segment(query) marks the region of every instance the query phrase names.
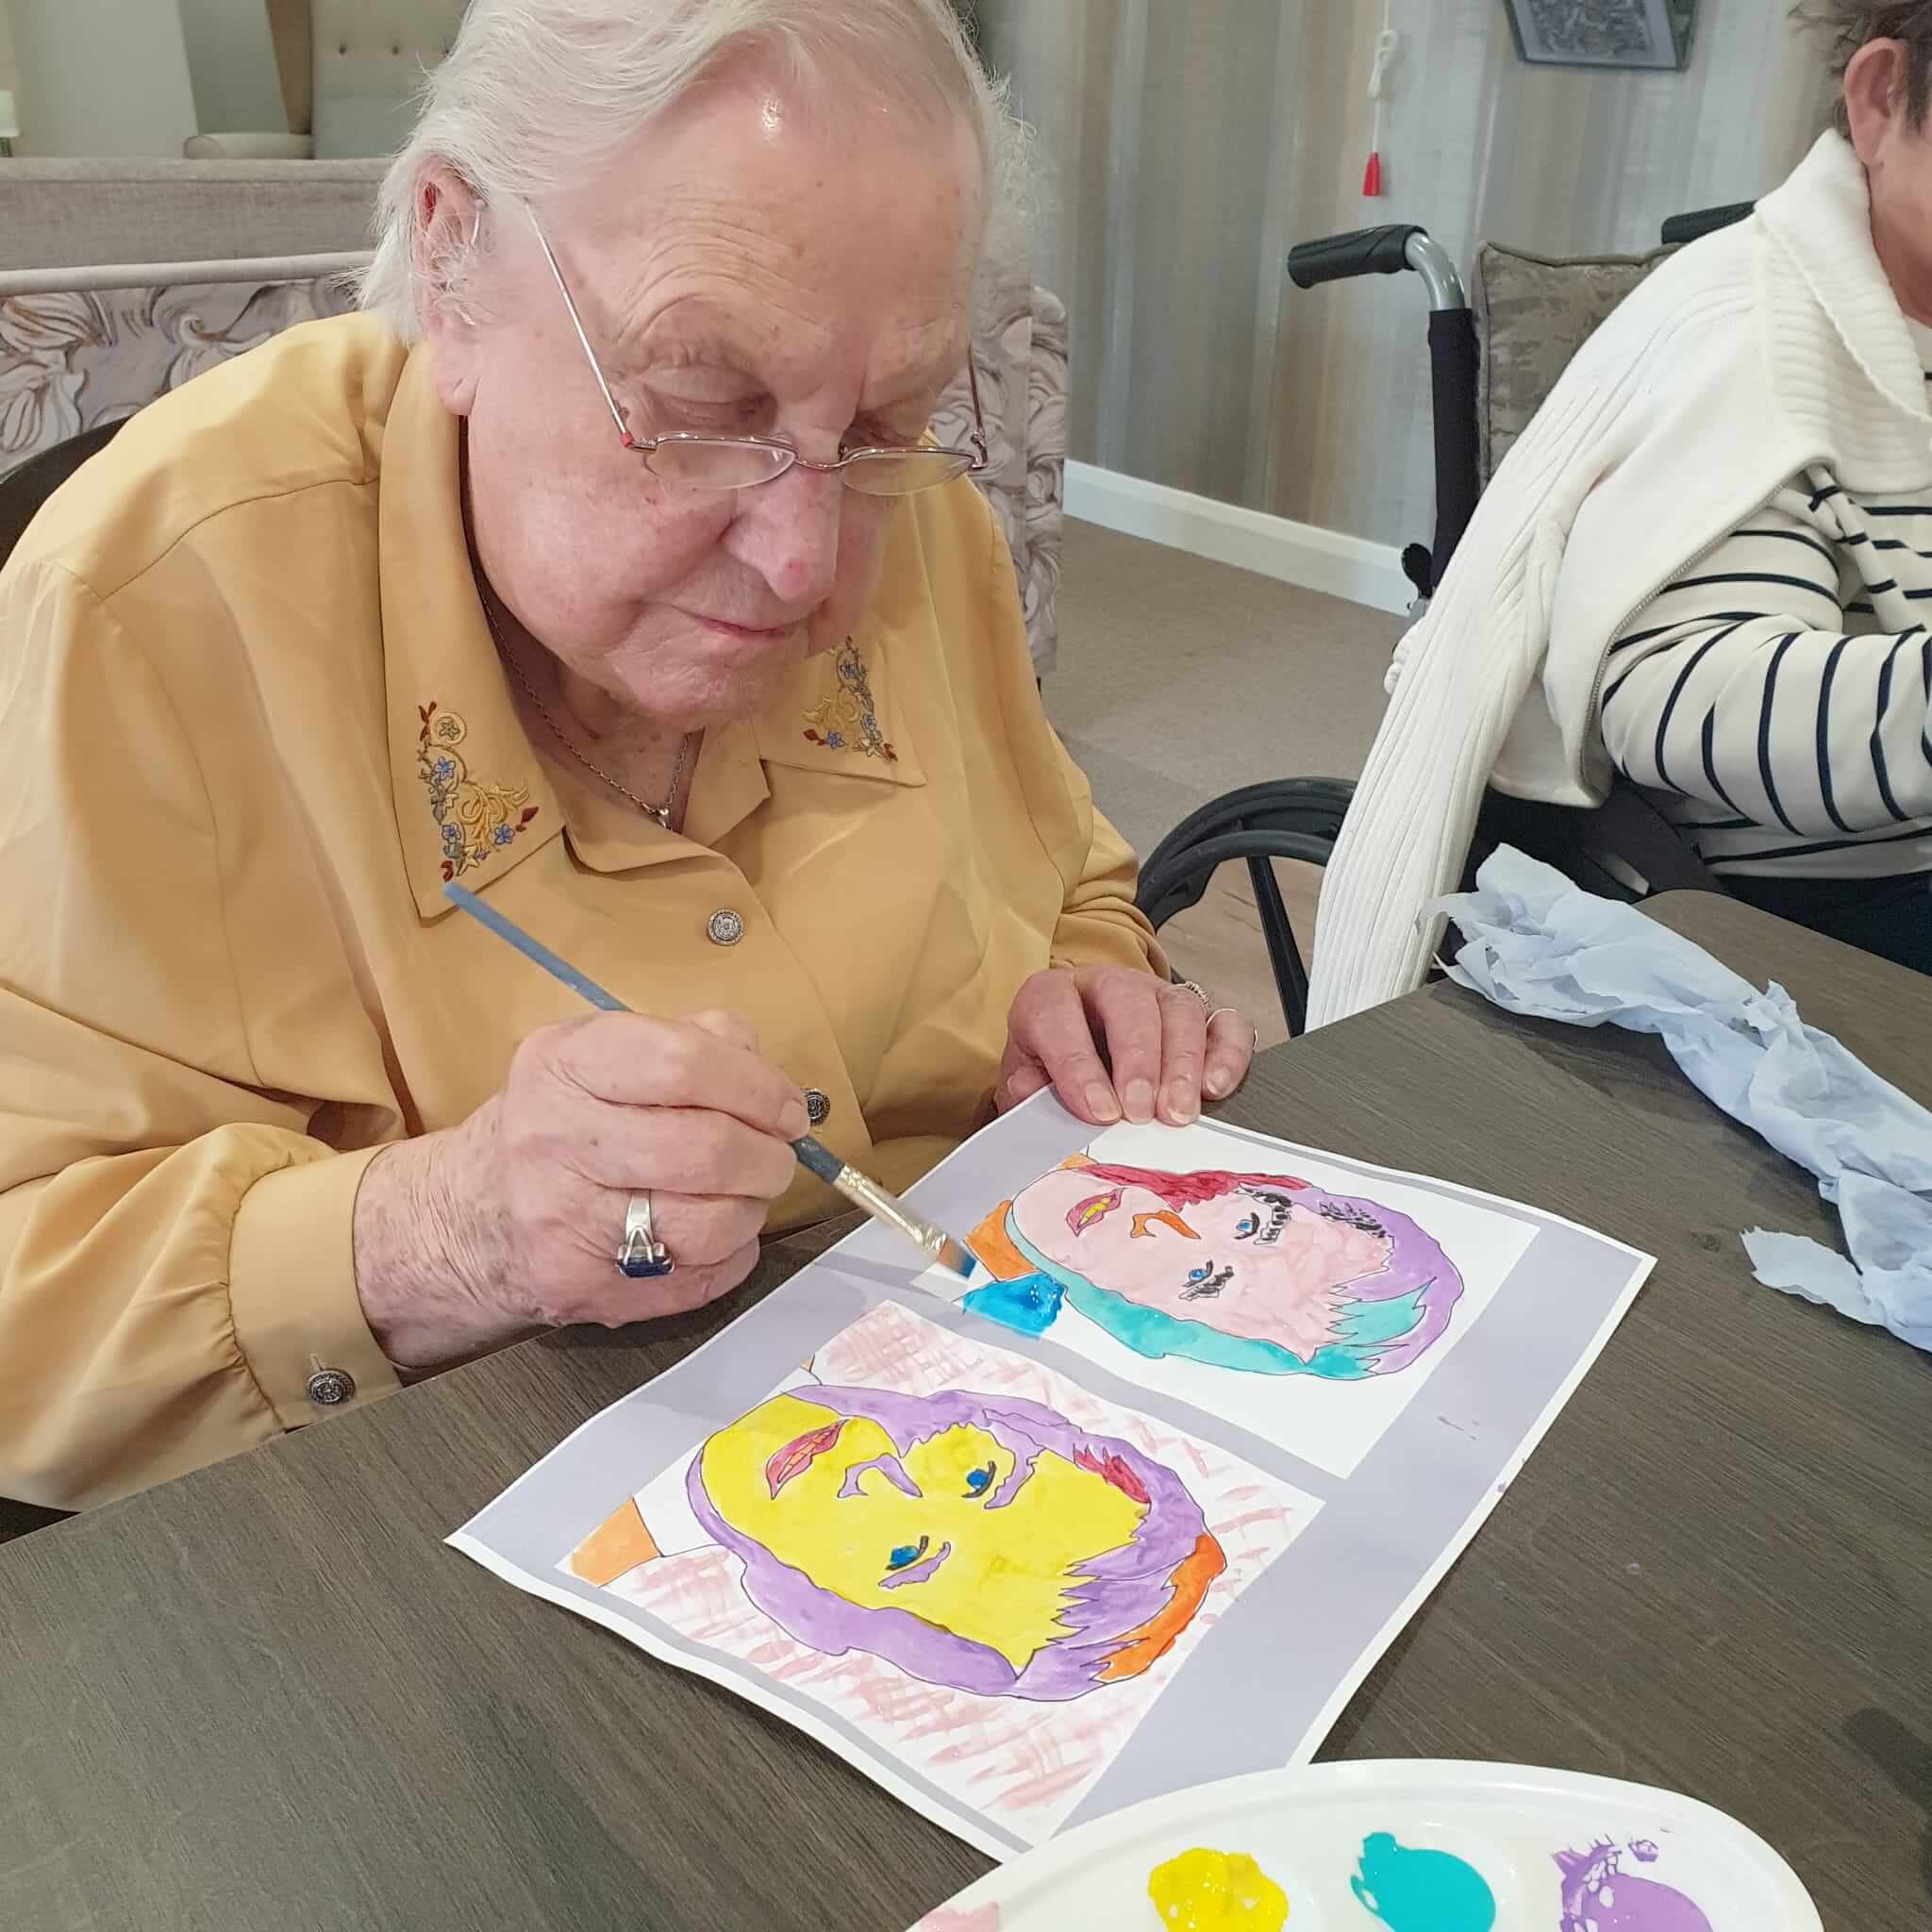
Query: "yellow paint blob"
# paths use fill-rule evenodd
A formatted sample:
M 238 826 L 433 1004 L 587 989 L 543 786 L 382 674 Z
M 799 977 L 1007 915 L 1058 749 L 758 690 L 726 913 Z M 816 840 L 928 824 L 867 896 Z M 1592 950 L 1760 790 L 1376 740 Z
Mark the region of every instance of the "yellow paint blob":
M 1162 1926 L 1169 1932 L 1280 1932 L 1289 1918 L 1289 1903 L 1284 1890 L 1265 1874 L 1251 1856 L 1195 1847 L 1162 1864 L 1150 1874 L 1148 1890 Z

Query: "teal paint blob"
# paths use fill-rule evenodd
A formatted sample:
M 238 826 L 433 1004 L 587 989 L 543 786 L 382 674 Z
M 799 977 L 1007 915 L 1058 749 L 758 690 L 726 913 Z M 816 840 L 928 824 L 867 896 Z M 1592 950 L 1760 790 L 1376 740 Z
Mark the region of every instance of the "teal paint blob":
M 1458 1857 L 1438 1851 L 1402 1847 L 1391 1834 L 1374 1834 L 1364 1840 L 1357 1876 L 1351 1881 L 1352 1891 L 1361 1904 L 1393 1932 L 1491 1932 L 1497 1917 L 1493 1893 L 1479 1873 Z
M 1044 1335 L 1053 1324 L 1064 1298 L 1064 1289 L 1048 1274 L 1036 1274 L 1019 1279 L 991 1282 L 973 1290 L 961 1298 L 963 1307 L 1018 1334 L 1037 1338 Z

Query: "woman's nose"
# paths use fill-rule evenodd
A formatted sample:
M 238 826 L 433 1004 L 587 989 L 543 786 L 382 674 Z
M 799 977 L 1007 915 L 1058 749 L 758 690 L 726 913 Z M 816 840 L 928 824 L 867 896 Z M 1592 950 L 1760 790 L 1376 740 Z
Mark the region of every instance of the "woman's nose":
M 1163 1210 L 1150 1213 L 1138 1213 L 1133 1216 L 1130 1230 L 1131 1238 L 1152 1238 L 1154 1226 L 1166 1226 L 1186 1239 L 1197 1241 L 1202 1237 L 1174 1211 Z
M 790 607 L 816 606 L 828 595 L 836 579 L 842 508 L 846 491 L 840 476 L 795 466 L 774 481 L 745 492 L 741 501 L 741 557 L 762 575 L 777 598 Z

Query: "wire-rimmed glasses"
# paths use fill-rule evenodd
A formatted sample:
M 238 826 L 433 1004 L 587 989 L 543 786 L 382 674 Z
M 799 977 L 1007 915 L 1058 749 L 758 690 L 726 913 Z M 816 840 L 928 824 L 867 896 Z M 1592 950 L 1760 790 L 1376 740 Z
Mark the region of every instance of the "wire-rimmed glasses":
M 866 495 L 890 497 L 918 492 L 987 469 L 990 460 L 982 408 L 970 350 L 967 365 L 974 419 L 969 448 L 927 444 L 899 447 L 867 447 L 845 451 L 833 462 L 811 461 L 787 441 L 762 437 L 724 437 L 678 432 L 641 439 L 632 433 L 610 390 L 557 258 L 532 210 L 532 226 L 604 400 L 625 448 L 639 455 L 657 476 L 684 487 L 710 491 L 738 491 L 774 481 L 793 467 L 840 475 L 846 487 Z

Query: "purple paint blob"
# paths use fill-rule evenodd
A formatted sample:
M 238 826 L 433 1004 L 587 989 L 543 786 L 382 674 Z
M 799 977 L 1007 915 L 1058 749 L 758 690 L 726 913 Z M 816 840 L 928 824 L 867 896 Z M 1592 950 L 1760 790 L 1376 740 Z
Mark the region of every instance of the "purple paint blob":
M 1715 1932 L 1709 1920 L 1698 1906 L 1674 1888 L 1626 1874 L 1621 1864 L 1625 1852 L 1641 1864 L 1657 1861 L 1657 1846 L 1645 1840 L 1622 1848 L 1607 1840 L 1595 1842 L 1588 1853 L 1562 1850 L 1554 1856 L 1562 1879 L 1562 1932 Z

